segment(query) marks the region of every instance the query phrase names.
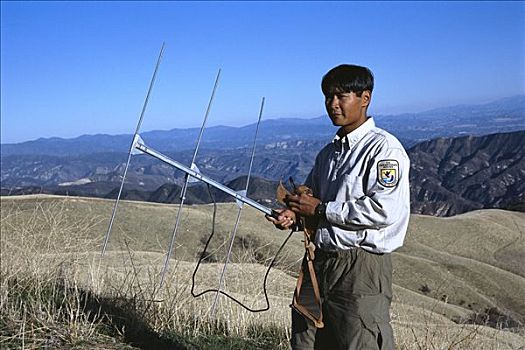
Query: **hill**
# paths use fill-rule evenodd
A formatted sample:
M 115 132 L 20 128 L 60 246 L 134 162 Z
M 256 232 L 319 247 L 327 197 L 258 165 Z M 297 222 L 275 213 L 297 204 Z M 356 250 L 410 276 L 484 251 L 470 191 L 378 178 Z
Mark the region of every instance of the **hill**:
M 481 210 L 447 218 L 412 215 L 405 246 L 394 254 L 394 276 L 395 292 L 392 316 L 398 342 L 407 349 L 418 349 L 416 344 L 439 348 L 447 348 L 456 341 L 462 349 L 506 348 L 517 349 L 524 345 L 525 303 L 520 293 L 525 287 L 525 238 L 523 234 L 525 214 L 500 210 Z M 131 284 L 127 293 L 141 293 L 149 299 L 158 282 L 158 275 L 173 226 L 177 207 L 172 205 L 124 201 L 118 211 L 107 258 L 100 260 L 98 255 L 110 215 L 113 202 L 101 199 L 56 197 L 52 196 L 15 196 L 1 197 L 2 217 L 1 255 L 3 276 L 16 270 L 19 277 L 28 271 L 37 276 L 52 271 L 84 288 L 91 288 L 103 294 Z M 214 296 L 193 300 L 189 295 L 193 267 L 212 228 L 213 205 L 185 206 L 181 229 L 177 236 L 174 258 L 170 265 L 167 287 L 152 299 L 165 300 L 158 305 L 155 329 L 168 329 L 173 312 L 206 319 Z M 265 306 L 261 290 L 265 267 L 286 235 L 276 230 L 257 212 L 247 207 L 243 214 L 238 235 L 234 243 L 232 262 L 226 274 L 225 290 L 253 306 Z M 289 321 L 288 305 L 303 248 L 300 235 L 293 235 L 269 280 L 270 311 L 262 314 L 250 314 L 221 296 L 218 316 L 231 322 L 229 326 L 242 333 L 239 323 L 272 325 L 284 330 Z M 196 292 L 216 285 L 236 212 L 233 202 L 218 205 L 217 221 L 207 261 L 196 274 Z M 171 309 L 171 315 L 162 313 L 162 304 Z

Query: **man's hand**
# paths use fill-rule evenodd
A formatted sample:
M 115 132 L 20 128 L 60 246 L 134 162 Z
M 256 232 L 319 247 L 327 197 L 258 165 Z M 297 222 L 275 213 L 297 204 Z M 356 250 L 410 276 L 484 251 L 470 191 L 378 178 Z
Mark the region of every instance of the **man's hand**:
M 285 197 L 285 201 L 289 209 L 290 209 L 296 214 L 300 216 L 314 216 L 317 205 L 321 203 L 319 199 L 307 194 L 303 194 L 299 195 L 288 195 Z
M 295 224 L 296 220 L 296 215 L 292 210 L 286 209 L 278 209 L 276 210 L 279 214 L 278 219 L 276 219 L 268 215 L 265 216 L 267 220 L 271 222 L 278 228 L 282 230 L 288 229 L 290 228 Z

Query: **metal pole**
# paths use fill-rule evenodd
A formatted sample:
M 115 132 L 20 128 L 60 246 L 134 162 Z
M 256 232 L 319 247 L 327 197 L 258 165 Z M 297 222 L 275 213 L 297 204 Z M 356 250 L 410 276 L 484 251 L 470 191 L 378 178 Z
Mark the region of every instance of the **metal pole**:
M 135 148 L 160 160 L 186 173 L 190 176 L 208 184 L 217 189 L 252 207 L 268 215 L 276 217 L 279 215 L 275 211 L 245 196 L 241 195 L 234 190 L 184 165 L 145 145 L 139 142 L 135 147 Z
M 212 317 L 215 317 L 218 298 L 224 283 L 224 277 L 226 273 L 228 263 L 230 262 L 231 254 L 233 248 L 234 240 L 236 236 L 238 229 L 240 221 L 242 211 L 243 207 L 239 206 L 236 220 L 233 231 L 230 237 L 229 245 L 227 254 L 220 277 L 219 281 L 219 285 L 217 289 L 211 311 Z M 247 193 L 252 170 L 256 147 L 256 143 L 258 134 L 259 126 L 261 121 L 264 105 L 265 99 L 263 96 L 262 100 L 257 123 L 249 166 L 247 177 L 246 181 L 244 194 L 246 195 Z
M 175 225 L 172 234 L 164 263 L 163 269 L 161 273 L 160 280 L 159 289 L 162 288 L 169 263 L 172 253 L 176 235 L 180 224 L 181 215 L 187 189 L 190 178 L 187 172 L 185 178 L 185 180 L 181 192 L 179 208 L 177 213 Z M 196 144 L 191 163 L 191 167 L 194 167 L 198 151 L 202 137 L 211 108 L 218 85 L 220 79 L 221 69 L 219 69 L 216 77 L 215 82 L 209 102 L 207 107 L 202 125 L 199 134 Z
M 137 141 L 137 137 L 142 123 L 145 112 L 156 78 L 158 70 L 164 51 L 165 43 L 163 42 L 157 61 L 152 78 L 151 79 L 147 93 L 141 112 L 139 120 L 137 124 L 132 142 L 130 148 L 127 161 L 117 197 L 115 204 L 113 208 L 112 214 L 107 232 L 105 238 L 102 249 L 101 256 L 104 256 L 110 236 L 117 209 L 119 203 L 123 188 L 128 169 L 130 164 L 133 149 Z

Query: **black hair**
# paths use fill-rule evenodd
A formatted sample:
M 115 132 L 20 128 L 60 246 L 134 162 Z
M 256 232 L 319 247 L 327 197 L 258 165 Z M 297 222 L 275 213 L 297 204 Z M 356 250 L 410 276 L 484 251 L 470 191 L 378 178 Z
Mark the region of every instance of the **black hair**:
M 345 93 L 354 92 L 359 97 L 361 96 L 362 92 L 368 90 L 372 92 L 374 84 L 374 78 L 370 68 L 354 65 L 344 64 L 333 68 L 324 75 L 322 80 L 321 87 L 324 95 L 327 96 L 337 92 L 347 92 Z

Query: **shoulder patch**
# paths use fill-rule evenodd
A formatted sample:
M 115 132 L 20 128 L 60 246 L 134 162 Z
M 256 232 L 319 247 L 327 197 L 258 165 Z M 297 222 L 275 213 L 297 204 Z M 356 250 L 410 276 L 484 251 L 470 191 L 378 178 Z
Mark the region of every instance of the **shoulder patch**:
M 382 160 L 377 163 L 377 180 L 380 185 L 387 187 L 394 187 L 397 185 L 399 178 L 399 164 L 397 160 Z

